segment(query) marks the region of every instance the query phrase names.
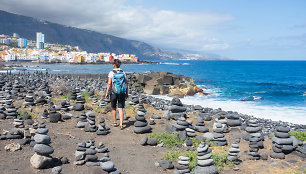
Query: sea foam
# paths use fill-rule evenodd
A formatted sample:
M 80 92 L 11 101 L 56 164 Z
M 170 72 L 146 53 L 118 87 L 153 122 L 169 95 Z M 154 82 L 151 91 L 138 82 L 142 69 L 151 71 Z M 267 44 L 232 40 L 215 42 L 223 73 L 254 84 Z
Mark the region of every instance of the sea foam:
M 225 111 L 235 111 L 239 113 L 254 116 L 259 118 L 270 119 L 274 121 L 281 121 L 293 123 L 298 124 L 306 124 L 306 107 L 288 107 L 274 106 L 260 105 L 254 102 L 233 101 L 229 100 L 223 100 L 216 98 L 211 98 L 208 96 L 204 96 L 196 95 L 194 96 L 187 96 L 181 99 L 184 104 L 191 105 L 201 105 L 202 107 L 206 107 L 215 109 L 220 108 Z M 156 97 L 170 100 L 173 98 L 166 96 L 159 95 Z

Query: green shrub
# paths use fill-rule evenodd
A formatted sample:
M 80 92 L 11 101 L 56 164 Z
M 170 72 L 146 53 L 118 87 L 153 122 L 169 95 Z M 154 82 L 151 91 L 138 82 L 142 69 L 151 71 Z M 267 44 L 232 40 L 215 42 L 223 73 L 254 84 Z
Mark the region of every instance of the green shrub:
M 85 98 L 86 104 L 89 100 L 90 96 L 90 92 L 88 91 L 84 92 L 83 91 L 82 96 Z
M 148 136 L 151 138 L 156 138 L 158 140 L 158 144 L 159 143 L 163 142 L 164 143 L 164 147 L 170 148 L 173 147 L 181 147 L 184 142 L 177 136 L 176 135 L 165 132 L 161 132 L 163 133 L 152 133 Z
M 17 112 L 20 117 L 23 117 L 26 113 L 32 117 L 30 118 L 33 118 L 37 116 L 33 113 L 27 110 L 23 109 L 19 109 L 18 112 Z
M 220 171 L 221 171 L 225 165 L 232 167 L 233 165 L 231 161 L 227 160 L 228 154 L 229 153 L 223 152 L 212 152 L 212 158 L 214 161 L 214 163 L 217 167 L 219 172 Z
M 306 132 L 300 131 L 294 131 L 296 132 L 292 131 L 290 133 L 291 136 L 295 136 L 297 139 L 301 140 L 306 141 Z
M 191 138 L 191 139 L 193 143 L 193 147 L 196 147 L 197 148 L 201 142 L 201 140 L 195 138 Z
M 217 147 L 218 146 L 215 142 L 208 139 L 205 139 L 205 143 L 206 142 L 210 143 L 210 147 Z
M 192 172 L 194 170 L 197 164 L 197 152 L 195 151 L 170 151 L 166 152 L 166 153 L 164 157 L 165 160 L 178 161 L 178 157 L 181 156 L 185 156 L 190 158 L 189 168 Z

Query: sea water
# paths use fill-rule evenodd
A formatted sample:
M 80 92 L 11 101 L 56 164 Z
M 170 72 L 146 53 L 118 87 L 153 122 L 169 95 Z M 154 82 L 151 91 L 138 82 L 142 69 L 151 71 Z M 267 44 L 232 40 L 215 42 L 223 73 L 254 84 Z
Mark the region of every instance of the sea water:
M 122 65 L 122 69 L 129 73 L 136 72 L 140 72 L 165 71 L 192 77 L 197 85 L 205 88 L 204 92 L 211 94 L 207 96 L 197 95 L 190 97 L 185 97 L 182 101 L 186 104 L 200 105 L 204 107 L 217 108 L 221 108 L 226 111 L 236 111 L 241 113 L 263 118 L 271 119 L 276 121 L 281 120 L 301 124 L 306 124 L 306 61 L 174 61 L 170 62 L 165 62 L 161 64 L 148 64 Z M 50 73 L 107 73 L 112 69 L 112 65 L 80 65 L 58 64 L 42 64 L 38 65 L 27 65 L 29 70 L 46 70 Z M 164 98 L 169 98 L 165 96 L 158 96 Z

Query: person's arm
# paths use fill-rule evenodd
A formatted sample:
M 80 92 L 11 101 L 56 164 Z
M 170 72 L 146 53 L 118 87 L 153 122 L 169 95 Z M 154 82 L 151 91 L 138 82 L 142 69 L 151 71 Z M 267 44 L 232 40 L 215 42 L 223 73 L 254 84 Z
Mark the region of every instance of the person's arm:
M 125 96 L 127 100 L 128 97 L 128 82 L 126 78 L 125 77 L 126 87 L 126 93 Z
M 109 97 L 108 93 L 109 95 L 109 91 L 111 87 L 112 82 L 112 78 L 109 77 L 108 79 L 107 88 L 105 96 L 105 98 L 108 98 Z

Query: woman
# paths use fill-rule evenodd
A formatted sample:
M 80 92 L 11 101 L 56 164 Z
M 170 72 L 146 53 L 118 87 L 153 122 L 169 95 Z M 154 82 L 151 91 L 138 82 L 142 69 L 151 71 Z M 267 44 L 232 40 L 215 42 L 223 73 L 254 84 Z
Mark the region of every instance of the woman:
M 115 59 L 113 63 L 113 70 L 109 72 L 108 77 L 108 82 L 107 86 L 106 95 L 105 97 L 108 98 L 110 93 L 111 106 L 112 108 L 113 124 L 115 127 L 118 126 L 116 118 L 116 110 L 117 104 L 118 102 L 118 107 L 120 123 L 120 128 L 122 131 L 123 127 L 123 109 L 125 105 L 125 99 L 128 98 L 128 90 L 126 76 L 125 72 L 121 69 L 120 68 L 121 62 L 119 59 Z M 111 94 L 110 92 L 111 89 Z

